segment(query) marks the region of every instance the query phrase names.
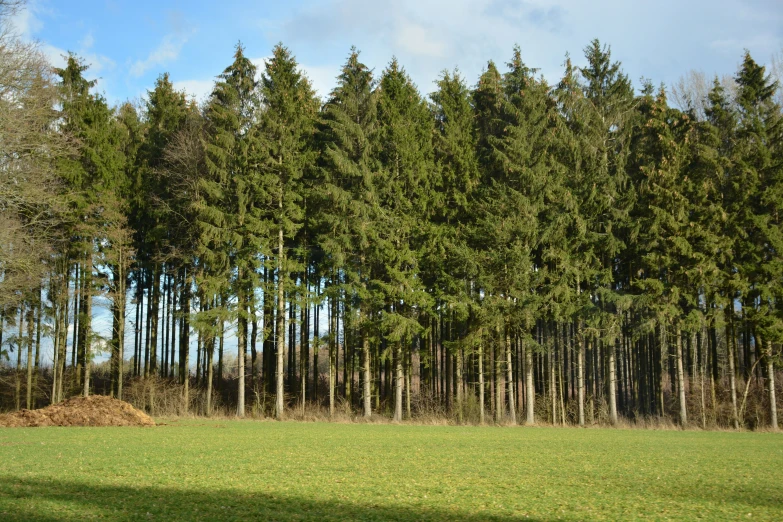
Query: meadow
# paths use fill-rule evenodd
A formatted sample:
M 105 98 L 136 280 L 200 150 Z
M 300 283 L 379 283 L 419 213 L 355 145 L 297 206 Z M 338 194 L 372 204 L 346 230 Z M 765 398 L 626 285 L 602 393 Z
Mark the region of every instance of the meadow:
M 556 520 L 737 520 L 783 520 L 783 436 L 773 433 L 478 427 L 283 422 L 207 419 L 162 419 L 155 428 L 0 428 L 0 519 L 45 521 L 98 519 L 125 520 L 443 520 L 466 521 Z

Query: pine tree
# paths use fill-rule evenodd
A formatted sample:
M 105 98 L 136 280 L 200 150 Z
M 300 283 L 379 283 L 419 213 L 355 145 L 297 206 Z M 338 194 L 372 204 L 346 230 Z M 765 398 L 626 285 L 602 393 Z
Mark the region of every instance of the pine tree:
M 267 212 L 269 230 L 274 232 L 276 237 L 269 237 L 275 258 L 277 304 L 276 309 L 276 364 L 275 417 L 281 419 L 284 413 L 284 382 L 283 377 L 285 342 L 285 301 L 286 291 L 291 292 L 292 288 L 289 274 L 298 268 L 289 262 L 286 253 L 286 240 L 294 237 L 304 218 L 302 204 L 304 172 L 314 163 L 315 155 L 313 140 L 318 104 L 308 80 L 299 69 L 296 61 L 287 48 L 280 43 L 273 49 L 272 56 L 266 63 L 260 84 L 261 111 L 259 125 L 260 138 L 262 142 L 260 149 L 260 168 L 262 175 L 260 182 L 264 192 L 263 201 Z
M 92 298 L 95 292 L 93 280 L 93 257 L 100 235 L 104 209 L 116 205 L 115 199 L 125 183 L 124 170 L 125 158 L 120 146 L 121 132 L 112 112 L 102 95 L 89 92 L 96 82 L 86 80 L 83 75 L 88 68 L 80 59 L 70 54 L 65 68 L 54 70 L 61 79 L 63 132 L 80 141 L 77 155 L 64 158 L 60 161 L 59 171 L 64 180 L 73 191 L 72 199 L 75 221 L 73 232 L 76 237 L 77 258 L 81 266 L 80 313 L 78 324 L 78 349 L 77 378 L 85 396 L 89 395 L 92 333 Z
M 377 270 L 373 291 L 383 296 L 385 308 L 381 313 L 380 322 L 381 332 L 393 348 L 395 394 L 394 420 L 402 420 L 403 375 L 409 348 L 413 339 L 422 329 L 416 315 L 431 304 L 418 274 L 421 233 L 420 223 L 428 221 L 431 205 L 434 170 L 432 163 L 432 124 L 427 106 L 408 76 L 394 58 L 381 76 L 378 104 L 378 145 L 377 160 L 381 164 L 373 185 L 378 198 L 373 210 L 376 221 L 384 225 L 377 230 L 376 242 L 371 247 L 370 257 Z
M 709 133 L 712 151 L 707 151 L 708 157 L 713 156 L 715 182 L 720 198 L 718 227 L 716 234 L 718 241 L 716 256 L 718 275 L 717 290 L 714 295 L 715 305 L 722 306 L 724 312 L 726 331 L 733 330 L 734 300 L 740 286 L 735 270 L 736 242 L 742 235 L 742 229 L 735 224 L 738 214 L 735 210 L 735 191 L 742 184 L 737 184 L 735 172 L 735 138 L 738 122 L 738 115 L 724 88 L 716 77 L 712 89 L 708 95 L 708 102 L 705 110 L 707 121 L 701 135 Z M 733 332 L 727 336 L 728 370 L 732 412 L 732 419 L 735 430 L 739 428 L 735 363 L 735 347 Z M 713 379 L 717 378 L 717 365 L 714 366 Z
M 634 99 L 631 84 L 618 62 L 612 62 L 610 49 L 594 39 L 585 49 L 586 66 L 580 69 L 582 89 L 586 102 L 584 110 L 586 143 L 591 153 L 585 158 L 585 179 L 579 196 L 587 220 L 588 240 L 592 246 L 592 256 L 597 262 L 594 279 L 587 283 L 594 298 L 596 326 L 601 333 L 598 341 L 602 343 L 610 370 L 607 384 L 611 421 L 617 421 L 616 384 L 613 379 L 615 364 L 615 341 L 619 333 L 619 305 L 620 294 L 617 290 L 615 268 L 621 267 L 616 261 L 624 246 L 622 227 L 628 223 L 627 214 L 633 203 L 634 194 L 626 173 L 626 163 L 630 150 L 629 143 L 633 122 L 633 109 Z
M 248 316 L 254 294 L 258 260 L 265 228 L 262 218 L 263 195 L 260 191 L 261 172 L 257 157 L 260 146 L 257 125 L 257 102 L 256 68 L 244 54 L 244 48 L 238 43 L 233 62 L 220 76 L 220 81 L 216 84 L 206 110 L 207 131 L 209 135 L 205 158 L 209 176 L 202 181 L 204 200 L 202 208 L 202 245 L 199 270 L 199 288 L 202 313 L 198 321 L 206 347 L 210 377 L 214 343 L 219 325 L 229 318 L 227 310 L 219 306 L 218 296 L 225 294 L 231 283 L 233 292 L 237 297 L 237 306 L 234 312 L 237 319 L 238 369 L 238 390 L 237 415 L 243 417 L 245 413 L 245 359 L 247 348 L 247 334 Z
M 668 107 L 665 92 L 662 87 L 655 98 L 648 101 L 649 109 L 635 139 L 633 164 L 638 167 L 638 192 L 641 204 L 636 206 L 632 219 L 637 223 L 640 232 L 635 241 L 638 246 L 635 269 L 641 274 L 634 282 L 643 292 L 642 306 L 650 311 L 662 329 L 662 350 L 668 353 L 666 329 L 671 327 L 675 345 L 676 378 L 680 423 L 684 428 L 687 423 L 682 347 L 683 331 L 686 316 L 691 309 L 697 310 L 699 294 L 691 291 L 692 285 L 689 276 L 694 274 L 696 257 L 691 241 L 692 206 L 688 198 L 687 169 L 690 163 L 690 147 L 688 142 L 692 139 L 693 128 L 687 115 Z
M 492 195 L 488 192 L 493 189 L 493 180 L 502 174 L 494 153 L 494 145 L 502 136 L 504 125 L 502 112 L 505 99 L 501 75 L 494 63 L 490 61 L 481 76 L 475 89 L 472 94 L 475 126 L 477 137 L 476 153 L 479 165 L 480 182 L 478 187 L 473 212 L 479 215 L 474 218 L 473 226 L 469 230 L 470 235 L 469 244 L 475 255 L 473 256 L 479 268 L 484 265 L 488 249 L 482 229 L 484 221 L 480 217 L 487 213 L 479 206 L 485 201 L 492 201 Z M 473 314 L 474 320 L 478 321 L 477 334 L 473 339 L 477 349 L 478 369 L 479 409 L 480 423 L 484 424 L 485 412 L 485 378 L 484 371 L 486 322 L 489 314 L 481 301 L 484 271 L 480 270 L 476 273 L 477 301 Z M 526 409 L 528 425 L 533 423 L 533 394 L 529 393 L 532 386 L 532 353 L 529 346 L 526 355 L 526 394 L 528 402 Z
M 554 234 L 545 233 L 551 253 L 561 261 L 561 272 L 563 276 L 554 287 L 560 287 L 559 293 L 566 298 L 564 316 L 571 315 L 575 323 L 577 399 L 577 421 L 580 426 L 585 425 L 585 363 L 587 336 L 584 322 L 590 318 L 591 302 L 588 292 L 583 292 L 583 286 L 593 280 L 598 266 L 587 232 L 587 216 L 580 197 L 588 171 L 591 148 L 585 126 L 591 113 L 591 109 L 579 83 L 578 70 L 573 66 L 570 57 L 566 57 L 564 76 L 552 94 L 557 104 L 559 117 L 557 118 L 553 151 L 561 176 L 560 183 L 555 185 L 550 202 L 546 207 L 552 207 L 552 217 L 544 221 L 557 225 L 553 229 Z M 564 232 L 567 240 L 561 240 Z
M 372 71 L 359 61 L 359 53 L 354 47 L 338 78 L 338 84 L 324 107 L 320 132 L 322 167 L 317 178 L 314 196 L 318 210 L 319 243 L 323 249 L 327 264 L 325 273 L 341 273 L 344 284 L 328 289 L 333 300 L 338 291 L 345 292 L 347 303 L 360 302 L 356 326 L 360 329 L 363 372 L 363 413 L 365 417 L 371 417 L 370 337 L 372 333 L 372 315 L 371 296 L 368 289 L 371 279 L 368 255 L 369 245 L 374 241 L 378 223 L 374 222 L 372 207 L 374 198 L 373 175 L 378 168 L 374 156 L 374 141 L 377 130 L 377 99 Z M 330 413 L 335 404 L 330 399 Z
M 210 271 L 203 270 L 210 253 L 211 243 L 203 243 L 202 229 L 212 232 L 204 211 L 212 201 L 207 201 L 208 191 L 202 189 L 203 184 L 210 188 L 210 174 L 207 167 L 206 148 L 210 138 L 205 117 L 194 105 L 190 105 L 180 128 L 169 139 L 163 152 L 163 164 L 160 172 L 167 185 L 170 197 L 166 204 L 170 210 L 169 228 L 171 237 L 177 239 L 172 244 L 172 251 L 169 261 L 172 266 L 171 284 L 172 288 L 172 312 L 170 366 L 171 377 L 177 371 L 180 383 L 183 387 L 183 405 L 186 412 L 189 404 L 190 301 L 194 275 L 199 268 L 198 279 L 207 279 L 214 275 L 210 264 Z M 211 317 L 196 317 L 194 323 L 200 329 L 206 325 L 212 328 Z M 176 340 L 179 339 L 179 365 L 175 368 Z M 207 414 L 211 410 L 211 393 L 207 393 Z M 224 317 L 225 308 L 221 305 L 217 311 Z M 212 383 L 208 379 L 207 388 Z
M 779 86 L 765 75 L 765 68 L 757 64 L 747 51 L 736 79 L 739 87 L 737 103 L 741 114 L 737 136 L 737 168 L 745 181 L 746 200 L 739 210 L 743 214 L 744 229 L 748 236 L 741 254 L 740 271 L 747 280 L 749 301 L 757 304 L 745 314 L 756 327 L 756 341 L 763 343 L 769 394 L 770 425 L 777 430 L 777 415 L 775 395 L 773 343 L 783 341 L 783 324 L 780 307 L 777 301 L 781 295 L 781 283 L 783 279 L 783 265 L 780 254 L 783 244 L 780 214 L 783 204 L 783 123 L 780 105 L 776 104 L 773 97 Z
M 479 163 L 476 155 L 477 135 L 474 123 L 471 93 L 458 71 L 444 71 L 437 83 L 438 90 L 430 96 L 435 124 L 433 147 L 435 165 L 438 170 L 438 183 L 434 188 L 433 214 L 428 225 L 421 264 L 422 277 L 440 309 L 440 314 L 452 313 L 452 321 L 468 321 L 474 308 L 471 287 L 478 271 L 473 252 L 470 247 L 470 231 L 474 223 L 471 208 L 476 197 L 480 179 Z M 462 420 L 464 401 L 462 394 L 464 358 L 466 351 L 472 352 L 469 333 L 459 343 L 452 339 L 449 348 L 454 353 L 456 370 L 456 408 L 458 419 Z M 427 360 L 429 366 L 437 364 L 437 360 Z

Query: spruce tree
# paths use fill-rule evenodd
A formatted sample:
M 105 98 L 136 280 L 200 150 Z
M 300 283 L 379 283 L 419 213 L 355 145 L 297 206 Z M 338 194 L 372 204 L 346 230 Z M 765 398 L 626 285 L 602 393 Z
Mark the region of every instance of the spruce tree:
M 279 43 L 273 50 L 272 56 L 266 63 L 260 84 L 260 101 L 259 130 L 261 143 L 259 150 L 260 185 L 263 191 L 263 208 L 267 210 L 267 226 L 272 235 L 267 237 L 275 257 L 276 287 L 276 358 L 275 417 L 281 419 L 284 413 L 284 397 L 285 305 L 286 292 L 292 292 L 293 288 L 290 273 L 298 268 L 290 263 L 286 254 L 287 242 L 295 236 L 303 221 L 303 177 L 306 170 L 314 163 L 315 151 L 313 141 L 318 104 L 309 81 L 299 69 L 297 62 L 286 47 Z
M 202 245 L 199 270 L 199 290 L 203 313 L 199 321 L 207 348 L 206 355 L 211 366 L 214 343 L 219 325 L 231 317 L 237 318 L 238 384 L 237 416 L 245 415 L 245 364 L 248 317 L 254 295 L 258 258 L 266 228 L 262 218 L 263 194 L 261 190 L 261 171 L 257 154 L 260 147 L 256 118 L 258 105 L 255 67 L 245 55 L 243 47 L 238 43 L 232 64 L 224 70 L 215 86 L 206 109 L 207 130 L 209 137 L 206 148 L 205 160 L 209 175 L 201 184 L 204 195 L 202 214 Z M 217 298 L 229 291 L 229 284 L 237 298 L 237 303 L 232 315 L 223 306 L 227 303 Z
M 635 239 L 638 246 L 636 271 L 640 274 L 634 282 L 643 292 L 642 306 L 650 311 L 662 329 L 662 350 L 667 353 L 668 331 L 670 326 L 675 348 L 676 380 L 680 423 L 684 428 L 687 424 L 682 345 L 685 318 L 689 311 L 697 307 L 699 294 L 691 291 L 691 277 L 696 271 L 696 256 L 692 244 L 692 205 L 688 198 L 687 172 L 690 162 L 690 148 L 687 143 L 692 139 L 693 128 L 687 115 L 668 107 L 665 92 L 662 87 L 655 98 L 649 96 L 646 120 L 640 127 L 635 140 L 632 164 L 638 167 L 638 193 L 641 204 L 635 207 L 632 218 L 638 224 L 639 234 Z
M 579 195 L 587 220 L 588 240 L 592 246 L 592 257 L 597 263 L 594 277 L 589 283 L 591 293 L 594 297 L 595 325 L 601 333 L 597 341 L 602 343 L 610 370 L 607 391 L 612 423 L 617 421 L 616 384 L 613 379 L 615 363 L 615 340 L 619 334 L 620 318 L 618 305 L 621 293 L 617 287 L 615 269 L 622 266 L 616 262 L 624 246 L 624 227 L 628 222 L 627 215 L 634 202 L 634 193 L 626 172 L 626 162 L 630 152 L 629 141 L 633 124 L 633 111 L 634 99 L 632 87 L 619 62 L 612 62 L 610 49 L 594 39 L 585 49 L 586 66 L 580 68 L 582 91 L 586 101 L 584 115 L 586 119 L 584 129 L 590 153 L 585 159 L 585 179 Z
M 478 269 L 470 243 L 470 232 L 474 223 L 472 209 L 480 180 L 479 162 L 476 155 L 477 135 L 475 127 L 471 93 L 457 69 L 452 72 L 444 71 L 437 83 L 438 90 L 430 95 L 435 126 L 433 149 L 438 183 L 434 188 L 433 211 L 426 234 L 421 265 L 422 278 L 439 307 L 439 314 L 452 314 L 452 321 L 468 321 L 474 311 L 474 298 L 471 291 Z M 456 408 L 458 419 L 462 420 L 464 405 L 462 391 L 464 356 L 471 353 L 473 348 L 466 340 L 472 337 L 467 333 L 459 343 L 452 339 L 448 347 L 455 357 L 456 375 Z M 430 370 L 438 361 L 427 360 Z M 472 330 L 475 325 L 465 325 Z
M 419 273 L 419 257 L 422 234 L 421 224 L 428 221 L 432 206 L 432 188 L 435 184 L 432 160 L 432 124 L 427 106 L 414 85 L 397 61 L 393 59 L 381 77 L 378 104 L 378 146 L 376 158 L 380 165 L 374 180 L 374 188 L 377 198 L 373 211 L 379 224 L 375 243 L 371 247 L 370 257 L 377 270 L 374 290 L 383 296 L 385 306 L 380 317 L 380 327 L 385 339 L 391 344 L 394 367 L 395 399 L 394 420 L 402 420 L 403 375 L 409 348 L 414 338 L 422 330 L 416 314 L 430 305 L 430 299 L 424 290 Z
M 372 207 L 374 198 L 373 177 L 378 165 L 374 158 L 377 127 L 377 97 L 374 91 L 375 84 L 371 70 L 359 60 L 359 52 L 354 47 L 338 78 L 338 84 L 323 109 L 319 137 L 321 145 L 321 166 L 314 189 L 319 233 L 318 242 L 323 249 L 325 257 L 325 271 L 332 274 L 341 273 L 343 282 L 340 289 L 333 285 L 328 290 L 331 299 L 337 298 L 338 290 L 346 293 L 347 304 L 359 302 L 357 322 L 361 339 L 363 382 L 363 415 L 370 418 L 372 411 L 371 402 L 370 343 L 373 310 L 370 293 L 371 277 L 368 253 L 379 223 L 375 222 Z M 330 412 L 335 408 L 330 394 Z
M 757 64 L 747 51 L 736 79 L 739 88 L 737 103 L 739 107 L 740 117 L 737 135 L 737 170 L 743 173 L 746 190 L 746 207 L 736 209 L 742 212 L 747 239 L 740 255 L 740 270 L 748 281 L 748 300 L 756 304 L 744 314 L 755 324 L 757 342 L 763 345 L 768 385 L 770 422 L 773 429 L 778 429 L 775 393 L 773 344 L 783 340 L 783 324 L 779 302 L 783 278 L 783 265 L 780 254 L 783 245 L 780 212 L 783 207 L 783 115 L 780 107 L 774 100 L 774 95 L 779 86 L 766 75 L 764 67 Z
M 165 267 L 171 267 L 178 241 L 176 237 L 171 237 L 169 223 L 172 218 L 170 202 L 173 196 L 163 174 L 163 154 L 168 143 L 183 124 L 187 111 L 185 95 L 175 89 L 167 73 L 157 77 L 153 90 L 149 91 L 145 105 L 146 113 L 146 136 L 138 155 L 138 185 L 135 195 L 133 214 L 138 224 L 137 245 L 139 259 L 136 282 L 146 286 L 149 303 L 149 336 L 146 342 L 144 375 L 153 376 L 158 368 L 157 348 L 159 337 L 159 324 L 161 289 L 161 278 Z
M 79 59 L 71 53 L 64 68 L 54 70 L 61 79 L 62 131 L 79 141 L 77 154 L 60 159 L 59 170 L 65 183 L 72 189 L 71 201 L 74 218 L 72 232 L 74 236 L 75 256 L 81 270 L 80 311 L 78 326 L 78 345 L 77 382 L 81 385 L 83 395 L 88 396 L 90 383 L 91 345 L 93 340 L 92 321 L 92 299 L 95 292 L 93 277 L 93 257 L 100 238 L 104 209 L 113 207 L 125 183 L 124 168 L 125 158 L 120 146 L 121 132 L 112 112 L 102 96 L 89 91 L 97 82 L 84 79 L 84 72 L 89 68 Z

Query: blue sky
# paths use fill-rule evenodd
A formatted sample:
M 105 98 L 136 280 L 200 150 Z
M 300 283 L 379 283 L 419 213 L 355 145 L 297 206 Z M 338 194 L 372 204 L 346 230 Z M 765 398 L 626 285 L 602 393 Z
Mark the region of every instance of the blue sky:
M 231 0 L 221 2 L 165 0 L 31 0 L 28 10 L 16 16 L 16 26 L 26 38 L 39 40 L 53 64 L 62 64 L 61 55 L 70 49 L 92 65 L 91 73 L 111 103 L 142 98 L 160 73 L 169 72 L 176 85 L 200 99 L 209 92 L 213 79 L 231 62 L 234 45 L 241 40 L 248 55 L 261 65 L 275 43 L 282 42 L 292 51 L 322 97 L 327 94 L 352 44 L 362 51 L 362 60 L 379 73 L 395 55 L 424 94 L 430 93 L 441 70 L 458 67 L 472 86 L 490 58 L 500 65 L 508 61 L 514 44 L 519 44 L 526 64 L 538 68 L 551 83 L 559 80 L 566 51 L 580 65 L 583 47 L 594 37 L 608 44 L 638 88 L 641 76 L 670 85 L 691 69 L 701 70 L 708 76 L 734 74 L 746 47 L 760 63 L 769 63 L 773 54 L 783 51 L 783 0 L 580 1 L 568 0 L 432 0 L 323 0 L 286 2 Z

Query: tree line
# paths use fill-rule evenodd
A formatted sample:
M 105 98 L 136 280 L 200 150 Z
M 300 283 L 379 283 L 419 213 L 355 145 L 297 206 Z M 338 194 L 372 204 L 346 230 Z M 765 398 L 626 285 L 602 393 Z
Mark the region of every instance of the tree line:
M 184 412 L 192 408 L 192 386 L 207 398 L 199 413 L 210 414 L 217 392 L 225 395 L 241 417 L 263 396 L 262 412 L 277 417 L 313 405 L 402 419 L 435 410 L 463 422 L 583 424 L 664 418 L 686 426 L 777 427 L 775 379 L 783 340 L 782 276 L 783 134 L 777 84 L 747 52 L 731 81 L 715 80 L 709 91 L 686 93 L 684 106 L 672 107 L 665 88 L 644 80 L 637 92 L 608 47 L 595 40 L 585 47 L 583 67 L 566 58 L 562 79 L 552 86 L 525 62 L 517 46 L 504 66 L 489 62 L 473 88 L 458 70 L 442 72 L 431 95 L 424 98 L 395 58 L 378 74 L 352 49 L 327 100 L 320 101 L 290 51 L 280 43 L 259 71 L 240 45 L 203 104 L 190 100 L 162 73 L 142 104 L 112 107 L 85 76 L 88 66 L 72 53 L 63 68 L 51 68 L 34 45 L 22 43 L 4 23 L 0 53 L 0 348 L 7 363 L 5 407 L 34 406 L 35 400 L 57 402 L 72 394 L 106 393 L 121 398 L 127 381 L 164 380 L 178 385 Z M 96 306 L 107 306 L 112 319 L 109 334 L 95 329 Z M 110 355 L 100 387 L 91 376 L 98 351 Z M 51 367 L 41 361 L 42 336 L 53 344 Z

